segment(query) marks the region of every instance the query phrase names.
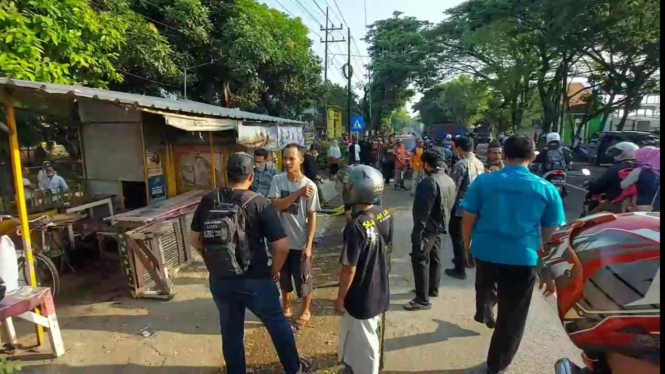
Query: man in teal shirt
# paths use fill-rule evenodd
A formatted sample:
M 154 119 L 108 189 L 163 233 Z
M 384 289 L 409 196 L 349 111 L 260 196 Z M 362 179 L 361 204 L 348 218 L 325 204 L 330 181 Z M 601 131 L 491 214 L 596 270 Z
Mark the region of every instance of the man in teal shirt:
M 557 189 L 550 183 L 530 172 L 527 165 L 535 158 L 535 145 L 531 139 L 522 135 L 513 135 L 504 142 L 505 167 L 499 171 L 478 176 L 467 192 L 461 204 L 464 210 L 462 229 L 468 266 L 477 265 L 476 278 L 476 321 L 495 329 L 493 334 L 487 359 L 488 373 L 500 373 L 509 366 L 521 342 L 536 278 L 536 270 L 539 260 L 538 251 L 556 229 L 565 224 L 565 214 L 563 204 Z M 495 303 L 498 304 L 498 319 L 494 321 L 492 310 Z M 545 293 L 550 295 L 555 286 L 549 281 Z

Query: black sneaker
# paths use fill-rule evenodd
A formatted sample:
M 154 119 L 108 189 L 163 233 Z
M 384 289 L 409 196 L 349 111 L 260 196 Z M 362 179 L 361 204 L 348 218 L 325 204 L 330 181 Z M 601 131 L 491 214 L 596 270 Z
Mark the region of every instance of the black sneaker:
M 484 318 L 480 318 L 480 316 L 476 315 L 475 314 L 474 319 L 474 320 L 479 323 L 484 324 L 490 329 L 494 329 L 495 327 L 496 322 L 493 316 L 485 316 Z
M 462 271 L 459 271 L 453 268 L 454 269 L 445 269 L 444 274 L 445 274 L 453 278 L 464 280 L 466 279 L 466 273 Z

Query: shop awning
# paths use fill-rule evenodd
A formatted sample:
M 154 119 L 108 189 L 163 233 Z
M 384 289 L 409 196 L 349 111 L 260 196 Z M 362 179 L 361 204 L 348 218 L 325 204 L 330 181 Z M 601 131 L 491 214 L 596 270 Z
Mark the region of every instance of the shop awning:
M 176 114 L 160 111 L 143 108 L 140 108 L 140 110 L 160 115 L 164 117 L 166 124 L 182 130 L 195 132 L 196 131 L 202 131 L 206 132 L 213 131 L 218 131 L 235 130 L 237 126 L 241 121 L 229 119 L 198 117 Z

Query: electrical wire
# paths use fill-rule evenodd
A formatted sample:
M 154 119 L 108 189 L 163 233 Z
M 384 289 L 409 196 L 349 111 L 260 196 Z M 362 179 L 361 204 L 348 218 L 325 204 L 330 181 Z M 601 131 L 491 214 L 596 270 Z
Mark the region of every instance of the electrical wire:
M 180 89 L 180 87 L 173 85 L 161 82 L 156 81 L 149 78 L 144 77 L 131 73 L 124 71 L 120 69 L 115 69 L 118 71 L 123 74 L 139 79 L 140 79 L 164 86 L 166 86 Z

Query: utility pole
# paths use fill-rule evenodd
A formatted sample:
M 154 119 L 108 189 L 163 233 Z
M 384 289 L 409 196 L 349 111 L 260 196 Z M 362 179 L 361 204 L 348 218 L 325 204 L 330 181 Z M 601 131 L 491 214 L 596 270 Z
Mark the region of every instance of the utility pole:
M 335 28 L 334 23 L 329 26 L 329 9 L 330 8 L 326 7 L 326 24 L 324 29 L 322 25 L 320 31 L 324 31 L 325 35 L 321 42 L 325 44 L 324 61 L 324 90 L 325 88 L 324 97 L 324 119 L 326 128 L 327 130 L 328 125 L 327 96 L 328 96 L 327 87 L 327 81 L 328 59 L 328 43 L 344 42 L 344 39 L 338 40 L 333 39 L 331 40 L 328 39 L 329 32 L 334 31 L 342 30 L 343 28 L 341 24 L 339 28 Z
M 351 65 L 351 36 L 350 27 L 347 27 L 348 32 L 347 43 L 348 48 L 347 69 L 347 102 L 348 122 L 348 126 L 349 142 L 351 141 L 352 129 L 352 101 L 351 80 L 353 73 L 353 69 Z

